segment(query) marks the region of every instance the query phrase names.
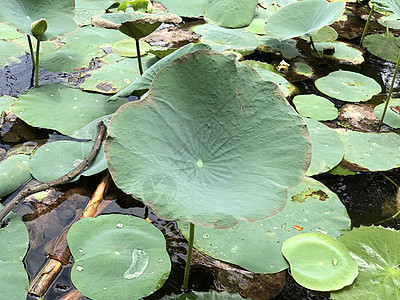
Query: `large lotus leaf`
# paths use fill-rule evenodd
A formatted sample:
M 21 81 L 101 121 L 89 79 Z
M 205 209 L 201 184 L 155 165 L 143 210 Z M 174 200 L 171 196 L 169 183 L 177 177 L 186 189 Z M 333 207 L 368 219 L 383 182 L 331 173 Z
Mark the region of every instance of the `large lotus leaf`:
M 4 160 L 0 162 L 0 197 L 6 196 L 14 191 L 24 184 L 27 180 L 31 178 L 28 165 L 29 156 L 21 154 L 11 156 Z
M 137 53 L 136 44 L 134 40 L 132 39 L 125 39 L 117 42 L 112 45 L 112 52 L 116 54 L 123 57 L 137 57 Z M 151 48 L 151 47 L 148 43 L 141 41 L 139 41 L 139 45 L 140 53 L 141 56 L 145 55 Z
M 225 28 L 217 26 L 210 24 L 206 24 L 194 27 L 193 31 L 201 35 L 201 42 L 207 44 L 211 45 L 215 45 L 223 47 L 222 51 L 227 50 L 233 50 L 245 55 L 254 51 L 258 46 L 258 42 L 254 34 L 243 29 L 235 29 Z
M 14 111 L 17 116 L 32 126 L 54 129 L 64 134 L 68 135 L 99 117 L 112 113 L 122 104 L 127 101 L 123 99 L 112 103 L 106 101 L 108 97 L 100 94 L 89 93 L 60 84 L 48 84 L 28 91 L 27 93 L 20 96 L 19 100 L 14 103 Z
M 338 118 L 338 111 L 332 102 L 325 98 L 314 94 L 304 94 L 302 95 L 298 95 L 293 98 L 293 103 L 300 115 L 304 117 L 308 117 L 315 120 L 322 121 L 332 120 Z
M 205 12 L 205 8 L 208 3 L 208 0 L 155 0 L 155 2 L 159 2 L 161 3 L 167 8 L 168 12 L 179 15 L 185 17 L 190 17 L 197 18 L 203 16 Z
M 9 39 L 11 40 L 20 38 L 25 36 L 26 35 L 22 34 L 16 30 L 16 29 L 9 25 L 4 23 L 0 23 L 0 39 Z
M 79 42 L 87 44 L 96 45 L 100 47 L 110 46 L 116 42 L 127 38 L 122 32 L 110 30 L 103 28 L 92 26 L 85 26 L 79 28 L 76 32 L 69 34 L 65 35 L 65 39 L 66 43 L 75 42 Z
M 24 224 L 16 213 L 11 213 L 5 218 L 9 220 L 6 226 L 0 229 L 0 244 L 2 248 L 0 254 L 0 299 L 11 299 L 16 300 L 25 299 L 27 294 L 28 281 L 28 277 L 22 260 L 28 248 L 29 242 L 29 237 L 28 232 Z M 0 211 L 5 207 L 0 204 Z
M 10 112 L 12 107 L 12 105 L 16 99 L 16 98 L 6 95 L 4 95 L 0 97 L 0 114 L 2 111 L 9 112 Z
M 368 133 L 352 131 L 339 131 L 339 135 L 343 142 L 345 152 L 344 159 L 349 162 L 367 170 L 368 171 L 383 171 L 392 169 L 400 166 L 400 155 L 399 151 L 400 145 L 400 136 L 395 133 Z
M 302 178 L 309 163 L 310 147 L 308 134 L 300 117 L 276 90 L 276 85 L 265 81 L 252 69 L 236 62 L 233 57 L 206 50 L 199 51 L 182 56 L 158 72 L 151 86 L 147 97 L 142 100 L 128 103 L 114 114 L 109 127 L 109 136 L 106 143 L 106 155 L 113 179 L 122 190 L 141 199 L 154 210 L 156 214 L 166 219 L 190 222 L 202 226 L 229 227 L 241 220 L 255 221 L 275 214 L 283 208 L 286 202 L 287 188 L 296 185 Z
M 340 163 L 344 155 L 343 145 L 336 131 L 317 121 L 310 119 L 305 119 L 311 139 L 312 143 L 312 157 L 310 166 L 306 174 L 310 176 L 326 172 L 330 170 L 338 164 Z
M 235 299 L 244 299 L 240 294 L 236 293 L 229 293 L 225 291 L 221 292 L 218 292 L 211 290 L 208 292 L 199 292 L 195 291 L 178 295 L 174 294 L 165 296 L 160 300 L 214 300 Z M 245 298 L 248 299 L 250 298 Z
M 20 62 L 20 59 L 17 58 L 25 54 L 25 49 L 22 47 L 12 42 L 8 42 L 6 41 L 0 40 L 0 49 L 1 47 L 0 56 L 0 68 L 2 68 L 9 64 L 13 62 Z
M 268 52 L 278 52 L 284 57 L 288 59 L 292 59 L 296 57 L 301 55 L 299 51 L 297 50 L 296 46 L 296 42 L 294 39 L 290 39 L 283 41 L 267 36 L 257 36 L 257 39 L 259 43 L 259 48 L 261 51 Z
M 205 10 L 205 14 L 204 17 L 206 21 L 214 24 L 218 26 L 234 28 L 243 27 L 249 25 L 252 20 L 254 16 L 258 0 L 226 0 L 222 1 L 218 0 L 209 0 Z
M 359 73 L 348 71 L 336 71 L 329 74 L 329 75 L 318 79 L 315 84 L 319 91 L 333 98 L 349 102 L 357 102 L 368 101 L 373 96 L 381 91 L 381 86 L 373 79 Z
M 268 19 L 275 11 L 274 7 L 272 6 L 268 7 L 267 9 L 257 6 L 253 19 L 249 25 L 244 28 L 248 31 L 259 34 L 263 34 L 264 35 L 266 34 L 265 29 L 265 25 L 266 19 Z
M 320 43 L 315 43 L 315 47 L 317 51 L 322 52 L 324 48 L 333 47 L 335 52 L 332 54 L 327 54 L 321 53 L 323 57 L 324 57 L 336 60 L 342 64 L 353 64 L 351 65 L 361 64 L 364 60 L 363 56 L 361 51 L 353 47 L 346 43 L 342 42 L 318 42 Z
M 396 63 L 400 54 L 400 37 L 394 37 L 391 33 L 389 36 L 378 34 L 374 34 L 372 35 L 368 35 L 363 42 L 363 46 L 367 48 L 371 53 L 386 60 L 391 61 Z
M 105 10 L 109 8 L 109 7 L 117 1 L 111 0 L 75 0 L 75 16 L 74 20 L 80 25 L 86 25 L 91 23 L 91 18 L 95 15 L 105 13 Z
M 284 241 L 293 236 L 306 232 L 313 232 L 324 233 L 334 237 L 339 236 L 343 230 L 350 229 L 350 220 L 343 205 L 337 196 L 321 183 L 306 176 L 299 185 L 289 191 L 289 201 L 283 211 L 272 217 L 254 223 L 242 222 L 228 229 L 217 229 L 196 227 L 194 244 L 196 248 L 215 258 L 236 264 L 248 270 L 259 273 L 275 273 L 290 267 L 281 253 L 281 248 Z M 185 236 L 189 236 L 189 227 L 187 223 L 178 222 L 178 226 Z
M 52 143 L 48 143 L 39 148 L 34 154 L 29 161 L 29 167 L 32 175 L 38 180 L 42 182 L 47 182 L 61 177 L 79 165 L 89 154 L 92 149 L 94 142 L 57 141 Z M 79 179 L 81 175 L 90 176 L 101 172 L 107 168 L 107 164 L 105 160 L 103 147 L 101 147 L 96 157 L 86 169 L 70 181 L 75 181 Z
M 400 299 L 400 293 L 399 287 L 400 283 L 400 274 L 399 265 L 400 255 L 399 253 L 400 235 L 399 231 L 381 227 L 372 226 L 366 227 L 355 228 L 351 231 L 345 233 L 337 239 L 344 244 L 345 244 L 351 255 L 358 264 L 359 274 L 353 284 L 337 292 L 331 293 L 331 298 L 336 300 L 353 299 L 363 299 L 367 300 L 384 299 Z
M 385 116 L 383 122 L 388 125 L 394 128 L 400 128 L 400 99 L 391 99 L 388 105 L 388 108 L 385 114 Z M 384 107 L 386 103 L 385 102 L 383 103 L 378 105 L 374 108 L 374 112 L 376 116 L 381 120 L 384 108 Z
M 265 7 L 272 5 L 275 3 L 279 6 L 281 6 L 281 7 L 292 3 L 298 1 L 296 0 L 259 0 L 260 4 Z
M 315 233 L 307 233 L 290 238 L 282 244 L 282 253 L 289 262 L 292 276 L 298 283 L 305 287 L 313 290 L 326 291 L 338 290 L 353 283 L 358 274 L 358 268 L 357 264 L 351 256 L 345 245 L 331 237 L 323 234 Z
M 245 60 L 247 61 L 243 61 L 248 64 L 254 68 L 260 75 L 263 78 L 268 81 L 274 82 L 282 92 L 284 95 L 286 97 L 293 93 L 295 89 L 295 86 L 294 86 L 289 82 L 281 75 L 271 70 L 270 65 L 268 64 L 256 61 L 251 61 Z
M 69 73 L 75 72 L 89 67 L 89 64 L 92 59 L 96 57 L 100 57 L 105 54 L 103 50 L 94 45 L 78 42 L 70 42 L 55 51 L 50 53 L 46 53 L 40 56 L 40 61 L 39 65 L 46 70 L 51 72 L 60 73 L 62 72 Z
M 98 69 L 87 72 L 90 75 L 79 87 L 85 90 L 94 91 L 106 94 L 113 94 L 125 88 L 140 76 L 137 58 L 123 58 L 118 55 L 112 53 L 102 60 L 109 64 Z M 142 65 L 144 70 L 146 70 L 157 60 L 155 56 L 148 54 L 142 58 Z
M 6 1 L 2 1 L 2 8 L 0 11 L 0 22 L 8 23 L 15 27 L 24 33 L 31 34 L 31 23 L 43 18 L 48 22 L 48 27 L 41 39 L 49 39 L 76 30 L 77 24 L 73 21 L 75 0 L 60 0 L 56 1 L 48 0 L 8 0 Z
M 197 51 L 197 50 L 206 49 L 210 50 L 211 49 L 208 45 L 202 44 L 195 44 L 191 43 L 182 47 L 155 63 L 144 72 L 142 76 L 139 77 L 132 83 L 127 87 L 119 92 L 115 95 L 110 97 L 110 100 L 117 100 L 119 96 L 121 98 L 129 96 L 133 94 L 140 94 L 144 91 L 148 90 L 157 72 L 176 59 L 180 57 L 185 54 Z
M 377 9 L 380 10 L 382 10 L 386 12 L 390 12 L 394 14 L 395 14 L 396 18 L 399 19 L 400 19 L 400 2 L 397 0 L 371 0 L 371 3 L 375 4 Z
M 68 232 L 68 244 L 75 261 L 71 274 L 72 282 L 80 292 L 93 299 L 139 299 L 152 293 L 161 287 L 169 275 L 171 267 L 170 259 L 166 249 L 166 243 L 163 234 L 153 225 L 145 220 L 131 216 L 114 214 L 101 216 L 94 218 L 84 218 L 75 223 Z
M 327 2 L 324 0 L 309 0 L 305 1 L 295 2 L 285 6 L 280 9 L 268 19 L 265 29 L 269 36 L 281 40 L 283 40 L 300 36 L 309 36 L 315 33 L 324 26 L 329 25 L 336 21 L 344 11 L 345 5 L 345 1 L 340 1 L 332 3 Z

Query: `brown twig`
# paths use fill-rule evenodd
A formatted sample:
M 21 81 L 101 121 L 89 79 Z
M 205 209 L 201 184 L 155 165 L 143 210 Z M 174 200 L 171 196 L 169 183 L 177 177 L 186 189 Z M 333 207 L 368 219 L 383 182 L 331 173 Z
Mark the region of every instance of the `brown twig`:
M 66 183 L 82 172 L 85 168 L 89 166 L 91 162 L 96 156 L 99 150 L 106 133 L 106 127 L 102 121 L 98 125 L 98 133 L 94 144 L 90 153 L 77 167 L 70 171 L 66 174 L 59 178 L 45 183 L 41 183 L 35 186 L 28 188 L 24 189 L 17 194 L 3 209 L 0 213 L 0 224 L 2 221 L 9 212 L 25 198 L 30 195 L 38 192 L 43 191 L 55 186 L 61 185 Z

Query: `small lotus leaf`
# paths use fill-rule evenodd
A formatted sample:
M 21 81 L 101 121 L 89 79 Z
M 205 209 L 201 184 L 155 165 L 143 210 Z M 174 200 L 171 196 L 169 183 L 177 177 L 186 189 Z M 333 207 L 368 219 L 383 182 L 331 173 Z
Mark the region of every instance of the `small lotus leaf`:
M 265 7 L 272 5 L 275 3 L 279 6 L 282 7 L 286 5 L 290 4 L 297 1 L 298 0 L 261 0 L 259 1 L 262 6 Z
M 21 154 L 19 155 L 13 155 L 4 160 L 0 161 L 0 197 L 6 196 L 14 191 L 24 184 L 27 180 L 31 178 L 28 165 L 29 156 Z
M 343 205 L 337 196 L 321 183 L 306 176 L 299 185 L 289 191 L 289 201 L 283 211 L 272 217 L 254 223 L 242 222 L 228 229 L 217 229 L 196 227 L 194 244 L 196 248 L 215 258 L 233 263 L 253 272 L 262 273 L 275 273 L 290 267 L 281 253 L 282 244 L 287 238 L 306 232 L 312 232 L 325 233 L 333 237 L 339 236 L 342 230 L 350 229 L 350 220 Z M 179 228 L 187 238 L 189 234 L 189 227 L 187 223 L 178 222 Z
M 16 300 L 25 299 L 27 295 L 28 277 L 22 260 L 28 248 L 29 242 L 29 235 L 24 223 L 21 220 L 15 213 L 10 213 L 5 218 L 9 220 L 6 226 L 0 229 L 0 244 L 2 245 L 2 249 L 0 253 L 0 299 L 9 299 Z M 0 204 L 0 211 L 5 207 Z
M 357 102 L 368 101 L 373 96 L 381 91 L 381 86 L 373 79 L 359 73 L 348 71 L 336 71 L 329 74 L 329 75 L 318 79 L 315 84 L 319 91 L 333 98 L 348 102 Z
M 2 7 L 0 11 L 0 22 L 8 23 L 15 27 L 24 33 L 31 34 L 31 23 L 43 18 L 48 22 L 48 30 L 42 35 L 41 39 L 46 40 L 73 31 L 77 28 L 77 24 L 73 21 L 75 0 L 60 0 L 56 1 L 48 0 L 8 0 L 6 1 L 2 1 Z
M 161 3 L 167 8 L 168 12 L 179 15 L 180 16 L 197 18 L 203 16 L 205 12 L 205 8 L 208 3 L 208 0 L 155 0 L 155 2 L 159 2 Z
M 153 209 L 157 215 L 170 220 L 188 221 L 201 226 L 229 227 L 241 220 L 257 220 L 275 214 L 282 209 L 286 201 L 286 188 L 298 184 L 309 164 L 310 145 L 303 121 L 276 89 L 276 85 L 265 81 L 252 69 L 238 63 L 233 57 L 206 50 L 199 51 L 182 56 L 158 72 L 149 90 L 148 96 L 142 100 L 131 102 L 124 106 L 112 117 L 105 149 L 113 180 L 122 190 L 139 198 Z
M 400 99 L 391 99 L 388 106 L 384 119 L 384 123 L 394 128 L 400 128 Z M 374 108 L 374 112 L 376 116 L 381 120 L 384 108 L 384 107 L 386 103 L 385 102 L 383 103 L 378 105 Z
M 400 146 L 400 136 L 395 133 L 380 133 L 348 131 L 339 131 L 339 135 L 343 142 L 345 152 L 344 159 L 349 162 L 369 171 L 383 171 L 392 169 L 400 166 L 400 154 L 398 150 Z
M 205 14 L 204 17 L 207 22 L 212 23 L 218 26 L 234 28 L 243 27 L 249 25 L 252 20 L 254 16 L 258 0 L 227 0 L 223 1 L 217 0 L 209 0 L 205 10 Z
M 70 136 L 77 139 L 86 139 L 95 140 L 97 136 L 98 126 L 98 124 L 101 120 L 107 127 L 109 123 L 112 115 L 113 114 L 108 114 L 110 115 L 103 116 L 94 120 L 83 127 L 73 132 Z
M 313 73 L 313 71 L 312 67 L 306 64 L 301 62 L 297 62 L 296 64 L 295 62 L 296 72 L 297 74 L 302 75 L 307 77 L 311 77 Z
M 4 23 L 0 23 L 0 39 L 9 39 L 11 40 L 20 38 L 25 36 L 26 35 L 22 34 L 16 30 L 16 29 L 9 25 Z
M 75 16 L 74 20 L 80 25 L 86 25 L 91 23 L 91 18 L 95 15 L 101 14 L 113 4 L 116 2 L 113 0 L 95 0 L 97 1 L 89 0 L 75 0 Z
M 113 299 L 137 299 L 147 296 L 161 287 L 170 273 L 171 265 L 170 259 L 166 249 L 166 243 L 163 234 L 153 225 L 145 220 L 133 216 L 113 214 L 101 216 L 94 218 L 85 218 L 80 220 L 73 225 L 68 234 L 68 244 L 75 261 L 71 274 L 72 281 L 79 291 L 92 299 L 106 300 Z
M 20 59 L 17 58 L 25 54 L 25 49 L 22 47 L 12 42 L 9 42 L 0 40 L 0 49 L 1 47 L 0 56 L 0 67 L 2 68 L 9 64 L 13 62 L 20 62 Z
M 250 32 L 258 34 L 262 34 L 264 35 L 266 34 L 265 29 L 265 25 L 266 19 L 270 17 L 275 11 L 274 7 L 272 6 L 268 7 L 267 9 L 257 6 L 254 16 L 253 20 L 251 22 L 248 26 L 243 29 L 245 29 Z
M 208 292 L 199 292 L 195 291 L 178 295 L 174 294 L 165 296 L 160 300 L 216 300 L 235 299 L 239 300 L 240 299 L 244 299 L 239 293 L 229 293 L 225 291 L 221 292 L 218 292 L 211 290 Z M 246 299 L 250 299 L 248 298 L 244 298 Z
M 161 59 L 165 57 L 179 49 L 180 48 L 171 48 L 163 47 L 153 46 L 148 52 L 156 56 L 156 57 Z
M 310 166 L 306 173 L 306 175 L 310 176 L 326 172 L 330 170 L 338 164 L 340 163 L 344 155 L 343 144 L 336 131 L 317 121 L 310 119 L 305 119 L 311 139 L 312 143 L 312 158 Z
M 400 20 L 394 19 L 397 16 L 393 14 L 391 15 L 382 17 L 378 19 L 379 24 L 380 24 L 383 26 L 393 29 L 400 29 Z
M 107 102 L 107 96 L 84 92 L 80 90 L 72 88 L 62 84 L 48 84 L 28 91 L 27 93 L 20 96 L 19 101 L 15 101 L 13 110 L 17 116 L 29 124 L 33 126 L 54 129 L 64 134 L 68 135 L 99 117 L 112 113 L 122 104 L 127 101 L 123 99 L 112 103 Z
M 338 117 L 338 111 L 332 102 L 325 98 L 314 94 L 306 94 L 302 95 L 298 95 L 293 98 L 293 102 L 296 108 L 300 115 L 304 117 L 308 117 L 315 120 L 322 121 L 333 120 Z
M 268 52 L 277 52 L 281 54 L 284 58 L 291 59 L 300 56 L 300 52 L 297 50 L 296 46 L 296 42 L 294 39 L 290 39 L 282 41 L 279 40 L 268 36 L 257 36 L 257 39 L 259 43 L 259 47 L 261 51 Z
M 376 9 L 379 10 L 386 12 L 390 12 L 394 14 L 398 20 L 399 18 L 400 20 L 400 2 L 397 0 L 371 0 L 371 3 L 376 5 Z
M 134 40 L 132 39 L 125 39 L 117 42 L 112 45 L 112 52 L 120 56 L 127 57 L 137 57 L 137 53 L 136 44 Z M 142 56 L 146 54 L 151 48 L 151 47 L 148 43 L 141 41 L 139 41 L 140 55 Z
M 391 34 L 389 36 L 378 34 L 371 35 L 367 35 L 362 45 L 367 48 L 371 53 L 386 60 L 391 61 L 396 63 L 400 54 L 400 45 L 397 43 L 400 42 L 400 37 L 396 37 Z
M 311 36 L 314 43 L 315 42 L 327 42 L 334 41 L 338 38 L 338 34 L 336 30 L 330 26 L 324 26 Z M 303 38 L 305 39 L 310 42 L 310 38 L 306 36 Z
M 321 52 L 323 57 L 324 57 L 336 60 L 342 64 L 349 64 L 353 65 L 360 64 L 364 61 L 364 59 L 361 51 L 351 46 L 347 43 L 341 42 L 318 42 L 320 43 L 315 43 L 315 47 L 317 51 Z M 334 54 L 326 54 L 322 53 L 322 50 L 329 47 L 334 47 Z
M 306 1 L 295 2 L 285 6 L 280 9 L 268 19 L 265 29 L 269 36 L 281 40 L 283 40 L 300 36 L 309 36 L 316 33 L 321 28 L 334 22 L 341 16 L 344 11 L 345 5 L 345 1 L 339 1 L 332 3 L 330 3 L 324 0 L 310 0 Z
M 350 255 L 345 245 L 331 237 L 323 234 L 313 233 L 306 233 L 295 236 L 285 241 L 282 246 L 282 253 L 289 262 L 292 276 L 298 283 L 305 287 L 313 290 L 326 291 L 338 290 L 351 284 L 358 275 L 358 265 Z
M 42 182 L 47 182 L 61 177 L 79 165 L 89 154 L 93 146 L 93 142 L 58 141 L 57 141 L 52 143 L 48 143 L 39 148 L 34 154 L 29 161 L 29 167 L 32 175 L 38 180 Z M 101 147 L 97 155 L 88 168 L 71 180 L 71 182 L 79 179 L 81 175 L 90 176 L 101 172 L 107 168 L 107 164 L 105 160 L 103 148 Z
M 337 239 L 347 247 L 352 256 L 358 264 L 359 274 L 353 284 L 337 292 L 331 293 L 331 298 L 335 300 L 356 299 L 399 299 L 400 295 L 399 287 L 400 277 L 399 263 L 400 259 L 399 249 L 400 237 L 400 232 L 393 229 L 373 226 L 367 227 L 362 226 L 345 233 Z

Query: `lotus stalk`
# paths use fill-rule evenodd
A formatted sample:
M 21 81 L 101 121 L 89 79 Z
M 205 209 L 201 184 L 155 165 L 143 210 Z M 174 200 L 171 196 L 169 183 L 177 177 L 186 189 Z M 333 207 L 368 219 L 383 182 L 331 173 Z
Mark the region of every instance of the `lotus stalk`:
M 39 85 L 38 79 L 39 63 L 40 42 L 42 35 L 46 32 L 48 25 L 46 19 L 41 19 L 36 21 L 31 24 L 31 29 L 33 36 L 37 39 L 36 50 L 36 58 L 34 61 L 32 55 L 32 60 L 35 64 L 35 87 L 38 87 Z
M 192 223 L 190 223 L 189 241 L 187 257 L 185 268 L 184 278 L 183 285 L 183 290 L 187 290 L 188 286 L 188 284 L 190 269 L 191 262 L 193 250 L 194 235 L 195 225 Z
M 368 29 L 371 18 L 374 11 L 375 4 L 372 4 L 372 5 L 367 21 L 363 31 L 360 43 L 360 47 L 361 46 L 364 40 L 366 33 Z

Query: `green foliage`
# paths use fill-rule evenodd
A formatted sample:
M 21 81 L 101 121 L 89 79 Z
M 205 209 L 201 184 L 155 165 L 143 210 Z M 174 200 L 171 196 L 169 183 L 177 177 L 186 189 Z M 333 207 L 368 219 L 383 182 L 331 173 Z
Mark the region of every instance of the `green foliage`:
M 100 14 L 105 13 L 105 10 L 109 8 L 116 1 L 112 0 L 95 0 L 97 1 L 89 0 L 75 0 L 75 21 L 80 25 L 86 25 L 91 23 L 91 18 L 96 15 Z
M 26 182 L 27 180 L 31 178 L 28 165 L 29 156 L 21 154 L 11 156 L 4 160 L 0 161 L 0 197 L 5 196 L 13 192 Z
M 284 57 L 288 59 L 292 59 L 298 56 L 300 56 L 300 52 L 297 50 L 296 46 L 296 42 L 294 39 L 290 39 L 282 41 L 277 40 L 279 39 L 272 38 L 268 36 L 258 36 L 256 37 L 259 43 L 259 48 L 260 50 L 268 53 L 269 52 L 276 52 L 280 54 Z
M 347 64 L 354 65 L 361 64 L 364 60 L 363 55 L 361 51 L 351 46 L 347 43 L 341 42 L 319 42 L 315 43 L 315 47 L 321 54 L 324 57 L 335 60 L 342 64 Z M 324 54 L 323 49 L 333 47 L 335 53 L 331 54 Z
M 205 12 L 205 8 L 208 3 L 208 0 L 155 0 L 155 2 L 159 2 L 161 3 L 167 8 L 168 12 L 179 15 L 185 17 L 191 17 L 195 18 L 203 16 Z
M 394 128 L 400 128 L 400 117 L 399 113 L 400 99 L 390 99 L 389 106 L 386 112 L 384 119 L 384 123 Z M 374 112 L 378 119 L 381 119 L 382 116 L 385 103 L 381 103 L 374 108 Z
M 386 60 L 396 63 L 400 54 L 400 37 L 396 37 L 390 33 L 389 36 L 378 34 L 367 35 L 362 45 L 367 48 L 371 53 Z
M 17 58 L 25 54 L 25 52 L 24 48 L 12 42 L 8 42 L 6 41 L 0 40 L 0 49 L 1 47 L 0 56 L 0 67 L 3 67 L 13 62 L 20 62 L 20 59 Z
M 400 2 L 397 0 L 371 0 L 370 2 L 373 4 L 375 4 L 376 9 L 380 11 L 393 13 L 396 17 L 398 19 L 400 19 Z
M 178 295 L 174 294 L 165 296 L 160 299 L 165 300 L 215 300 L 234 299 L 245 299 L 240 296 L 240 294 L 229 293 L 225 291 L 223 292 L 218 292 L 211 290 L 208 292 L 199 292 L 195 291 L 188 293 Z
M 125 39 L 117 42 L 112 45 L 112 52 L 116 54 L 123 57 L 137 57 L 137 53 L 136 44 L 132 39 Z M 148 43 L 141 41 L 139 41 L 140 47 L 140 54 L 141 56 L 146 54 L 151 48 L 151 47 Z
M 298 95 L 293 98 L 293 102 L 296 108 L 300 115 L 304 117 L 308 117 L 315 120 L 322 121 L 332 120 L 336 119 L 338 115 L 338 111 L 332 102 L 325 98 L 314 94 L 305 94 L 303 95 Z

